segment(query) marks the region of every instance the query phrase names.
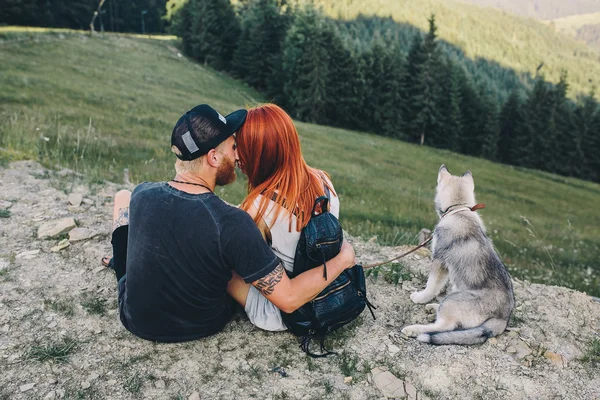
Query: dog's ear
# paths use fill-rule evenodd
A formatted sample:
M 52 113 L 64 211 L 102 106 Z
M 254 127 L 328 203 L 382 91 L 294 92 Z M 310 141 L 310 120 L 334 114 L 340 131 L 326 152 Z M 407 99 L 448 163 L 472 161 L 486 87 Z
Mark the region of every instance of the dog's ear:
M 442 180 L 446 179 L 451 176 L 451 175 L 447 168 L 444 164 L 442 164 L 438 172 L 438 176 L 437 183 L 439 184 Z
M 467 170 L 462 176 L 462 178 L 467 180 L 467 181 L 471 187 L 471 190 L 474 191 L 474 181 L 473 176 L 470 170 Z

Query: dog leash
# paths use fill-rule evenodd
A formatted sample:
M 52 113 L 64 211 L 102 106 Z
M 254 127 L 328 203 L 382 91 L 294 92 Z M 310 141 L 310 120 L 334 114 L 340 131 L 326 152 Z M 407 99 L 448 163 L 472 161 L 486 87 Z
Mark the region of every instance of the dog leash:
M 400 255 L 391 259 L 377 263 L 365 265 L 363 267 L 364 270 L 377 267 L 386 264 L 390 263 L 406 256 L 414 252 L 428 244 L 433 238 L 433 235 L 427 239 L 416 247 L 407 252 Z M 446 213 L 441 216 L 440 220 L 448 216 L 459 212 L 466 211 L 474 211 L 485 208 L 485 204 L 478 203 L 472 207 L 463 206 L 465 207 L 457 209 Z M 448 207 L 449 210 L 452 206 Z

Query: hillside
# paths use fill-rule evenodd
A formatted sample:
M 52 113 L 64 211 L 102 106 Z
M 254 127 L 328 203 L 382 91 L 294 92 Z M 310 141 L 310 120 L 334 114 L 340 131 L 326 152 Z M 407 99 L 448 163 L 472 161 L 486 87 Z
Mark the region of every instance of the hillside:
M 0 160 L 37 159 L 49 166 L 62 165 L 83 173 L 90 182 L 122 181 L 124 167 L 128 168 L 132 181 L 165 180 L 172 176 L 173 158 L 167 142 L 173 125 L 181 114 L 198 103 L 208 102 L 224 113 L 262 100 L 258 94 L 230 78 L 187 60 L 169 42 L 110 35 L 94 37 L 65 32 L 15 36 L 0 44 L 0 54 L 5 72 L 0 77 Z M 510 167 L 445 151 L 419 147 L 390 139 L 352 131 L 298 123 L 305 157 L 309 164 L 330 172 L 342 202 L 341 224 L 353 235 L 391 245 L 414 243 L 420 229 L 433 227 L 437 220 L 432 203 L 438 167 L 444 162 L 455 173 L 471 169 L 475 175 L 477 199 L 489 206 L 481 213 L 497 247 L 514 276 L 538 282 L 558 284 L 600 295 L 600 271 L 597 256 L 600 245 L 600 216 L 594 212 L 600 193 L 599 185 L 549 174 Z M 218 190 L 218 194 L 232 203 L 238 203 L 245 194 L 244 176 L 235 184 Z
M 571 0 L 567 1 L 561 0 L 460 0 L 469 3 L 476 4 L 482 6 L 498 8 L 518 15 L 546 20 L 570 16 L 590 13 L 600 11 L 600 0 Z
M 480 346 L 430 346 L 402 336 L 398 330 L 408 324 L 426 322 L 432 318 L 421 305 L 412 304 L 409 293 L 424 286 L 430 253 L 425 249 L 367 278 L 368 299 L 377 307 L 375 321 L 366 310 L 355 322 L 327 337 L 327 346 L 341 354 L 321 359 L 311 359 L 301 352 L 297 339 L 287 332 L 268 333 L 253 327 L 241 312 L 217 335 L 185 343 L 163 344 L 141 340 L 122 328 L 117 312 L 117 296 L 114 274 L 99 264 L 100 257 L 108 254 L 112 195 L 123 186 L 112 183 L 88 184 L 70 170 L 51 171 L 32 161 L 19 161 L 0 167 L 0 211 L 7 207 L 11 215 L 0 224 L 0 399 L 28 400 L 33 399 L 127 399 L 228 400 L 232 399 L 301 400 L 311 399 L 352 400 L 399 398 L 410 400 L 480 399 L 597 399 L 600 395 L 600 337 L 600 303 L 572 290 L 514 280 L 516 309 L 508 331 Z M 79 239 L 70 234 L 68 247 L 56 250 L 60 237 L 37 239 L 40 225 L 54 224 L 56 219 L 71 217 L 78 223 Z M 408 248 L 382 247 L 347 236 L 355 247 L 359 259 L 366 262 L 385 259 Z M 77 193 L 84 201 L 69 206 L 68 197 Z
M 505 75 L 516 74 L 521 81 L 528 85 L 530 78 L 535 76 L 536 69 L 543 61 L 544 67 L 543 72 L 547 80 L 557 83 L 562 70 L 568 71 L 570 88 L 569 96 L 575 98 L 578 93 L 588 93 L 590 88 L 589 81 L 600 75 L 600 55 L 578 41 L 556 32 L 541 22 L 513 15 L 502 11 L 459 2 L 442 0 L 400 0 L 392 2 L 381 0 L 347 0 L 343 1 L 323 0 L 315 0 L 315 4 L 322 7 L 323 11 L 332 18 L 347 21 L 354 21 L 359 15 L 386 18 L 390 17 L 402 29 L 428 31 L 427 19 L 433 12 L 436 16 L 439 38 L 452 46 L 447 51 L 469 68 L 473 64 L 476 75 L 488 75 L 492 81 L 497 80 L 499 86 L 504 85 Z
M 560 32 L 568 35 L 586 43 L 591 47 L 600 50 L 600 12 L 590 14 L 578 15 L 551 20 L 546 22 L 553 28 Z

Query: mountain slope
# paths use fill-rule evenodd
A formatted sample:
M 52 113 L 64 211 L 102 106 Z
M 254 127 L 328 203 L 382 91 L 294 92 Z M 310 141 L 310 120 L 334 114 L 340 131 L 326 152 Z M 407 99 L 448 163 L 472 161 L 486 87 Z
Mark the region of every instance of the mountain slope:
M 547 21 L 549 25 L 558 31 L 586 43 L 591 47 L 600 50 L 600 12 L 595 13 L 571 16 Z
M 600 0 L 505 0 L 459 0 L 461 1 L 482 6 L 498 8 L 518 15 L 545 20 L 590 13 L 600 11 Z
M 174 158 L 170 151 L 169 136 L 175 122 L 183 112 L 200 103 L 207 102 L 223 113 L 264 100 L 255 92 L 231 78 L 185 59 L 168 42 L 109 35 L 90 38 L 86 35 L 60 33 L 17 37 L 0 44 L 3 72 L 0 76 L 0 162 L 22 158 L 37 159 L 50 166 L 61 164 L 83 173 L 93 182 L 109 179 L 116 182 L 122 181 L 124 167 L 128 168 L 132 181 L 163 180 L 172 178 Z M 433 227 L 437 221 L 433 206 L 437 170 L 443 162 L 456 174 L 469 169 L 474 173 L 478 201 L 489 205 L 481 213 L 504 260 L 515 276 L 546 283 L 550 282 L 600 294 L 600 267 L 596 261 L 600 243 L 600 214 L 595 212 L 600 194 L 600 185 L 539 172 L 510 167 L 483 160 L 358 132 L 302 123 L 298 123 L 305 158 L 310 165 L 329 171 L 342 203 L 341 221 L 352 235 L 368 238 L 376 236 L 380 242 L 394 245 L 413 243 L 420 229 Z M 235 184 L 217 190 L 218 195 L 233 203 L 239 203 L 245 193 L 245 178 L 241 176 Z
M 497 64 L 502 68 L 531 76 L 535 75 L 537 67 L 543 62 L 545 67 L 542 71 L 549 82 L 558 82 L 562 69 L 568 71 L 571 88 L 569 95 L 574 98 L 577 93 L 588 93 L 590 88 L 589 80 L 600 75 L 600 55 L 581 43 L 554 31 L 541 22 L 508 14 L 501 11 L 448 0 L 400 0 L 392 2 L 384 0 L 313 0 L 331 18 L 353 21 L 361 14 L 366 16 L 391 17 L 396 24 L 414 27 L 426 32 L 428 28 L 427 19 L 433 12 L 436 16 L 439 38 L 455 47 L 460 56 L 470 59 L 476 65 L 488 63 Z

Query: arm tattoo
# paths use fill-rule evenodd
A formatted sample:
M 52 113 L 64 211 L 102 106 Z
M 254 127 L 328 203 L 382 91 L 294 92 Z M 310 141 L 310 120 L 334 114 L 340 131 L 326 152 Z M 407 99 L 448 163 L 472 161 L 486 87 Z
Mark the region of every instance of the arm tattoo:
M 263 295 L 267 296 L 273 293 L 275 286 L 280 282 L 282 278 L 284 273 L 284 269 L 280 263 L 274 270 L 262 278 L 258 280 L 256 284 L 254 285 Z
M 129 223 L 129 207 L 124 207 L 126 208 L 120 208 L 118 211 L 118 215 L 116 219 L 113 223 L 113 231 L 117 229 L 117 228 L 121 226 L 128 225 Z

